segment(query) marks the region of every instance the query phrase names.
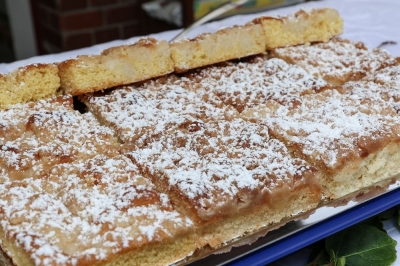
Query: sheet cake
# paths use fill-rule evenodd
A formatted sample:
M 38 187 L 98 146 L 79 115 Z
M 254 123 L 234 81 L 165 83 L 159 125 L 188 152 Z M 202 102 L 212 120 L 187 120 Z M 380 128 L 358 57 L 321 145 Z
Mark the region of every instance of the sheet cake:
M 368 50 L 364 45 L 333 37 L 343 32 L 343 22 L 336 10 L 323 8 L 316 10 L 301 10 L 293 15 L 277 18 L 262 17 L 241 26 L 223 29 L 213 34 L 205 34 L 193 39 L 170 43 L 146 37 L 133 45 L 113 47 L 99 55 L 79 57 L 54 64 L 30 66 L 0 77 L 0 88 L 5 88 L 0 96 L 0 120 L 0 245 L 16 265 L 168 265 L 180 262 L 205 250 L 214 250 L 241 238 L 297 218 L 329 200 L 339 199 L 384 180 L 399 172 L 400 118 L 398 114 L 399 60 L 382 50 Z M 77 112 L 75 104 L 80 102 L 87 108 Z M 68 95 L 54 97 L 61 92 Z

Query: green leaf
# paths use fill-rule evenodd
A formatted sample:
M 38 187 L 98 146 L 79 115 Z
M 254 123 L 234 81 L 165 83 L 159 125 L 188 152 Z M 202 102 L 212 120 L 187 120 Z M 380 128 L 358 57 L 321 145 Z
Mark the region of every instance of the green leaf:
M 395 247 L 397 242 L 384 232 L 381 231 L 373 226 L 365 224 L 358 224 L 326 238 L 325 247 L 328 253 L 331 249 L 334 253 L 334 259 L 335 263 L 341 263 L 342 257 L 344 258 L 346 265 L 353 266 L 362 266 L 366 265 L 383 266 L 391 265 L 396 259 L 396 252 Z M 332 264 L 335 265 L 342 265 L 340 264 Z
M 336 265 L 337 266 L 345 266 L 346 262 L 346 258 L 345 257 L 341 257 L 337 260 Z
M 384 225 L 382 221 L 379 216 L 376 216 L 359 223 L 362 224 L 373 226 L 384 232 L 386 232 Z
M 337 262 L 337 257 L 335 251 L 332 249 L 330 249 L 328 253 L 329 253 L 330 257 L 330 261 L 331 265 L 332 265 L 336 266 Z
M 321 266 L 330 265 L 329 260 L 329 256 L 328 254 L 323 247 L 319 248 L 318 247 L 318 251 L 311 255 L 310 262 L 306 265 L 309 266 Z

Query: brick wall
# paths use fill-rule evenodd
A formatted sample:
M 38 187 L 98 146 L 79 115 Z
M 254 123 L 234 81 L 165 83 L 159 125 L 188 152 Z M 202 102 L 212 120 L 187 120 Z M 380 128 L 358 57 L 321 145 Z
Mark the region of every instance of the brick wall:
M 6 9 L 5 2 L 4 0 L 0 0 L 0 63 L 6 63 L 11 62 L 15 60 L 13 49 L 13 45 L 12 36 L 9 20 Z
M 39 54 L 55 53 L 89 46 L 117 39 L 125 39 L 143 34 L 141 27 L 141 16 L 140 0 L 31 0 L 38 46 Z
M 0 63 L 6 63 L 14 61 L 15 59 L 13 48 L 13 45 L 11 31 L 9 23 L 7 18 L 4 14 L 0 14 Z

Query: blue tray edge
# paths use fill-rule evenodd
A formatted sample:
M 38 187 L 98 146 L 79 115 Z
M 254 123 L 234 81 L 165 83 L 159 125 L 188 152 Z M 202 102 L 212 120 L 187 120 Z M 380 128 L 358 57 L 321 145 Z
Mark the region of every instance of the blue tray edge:
M 287 238 L 285 238 L 237 259 L 228 264 L 234 266 L 255 266 L 268 264 L 294 252 L 339 231 L 373 216 L 393 207 L 400 204 L 400 188 L 399 188 L 360 204 L 352 208 L 323 221 L 309 227 L 294 234 Z

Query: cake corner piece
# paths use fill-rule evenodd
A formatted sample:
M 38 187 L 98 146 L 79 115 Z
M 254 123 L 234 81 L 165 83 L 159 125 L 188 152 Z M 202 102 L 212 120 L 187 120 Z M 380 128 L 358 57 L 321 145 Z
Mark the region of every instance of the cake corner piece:
M 0 109 L 8 108 L 15 104 L 20 104 L 48 98 L 55 96 L 59 93 L 60 85 L 60 81 L 57 66 L 54 64 L 37 63 L 39 64 L 32 64 L 21 67 L 7 74 L 0 74 Z

